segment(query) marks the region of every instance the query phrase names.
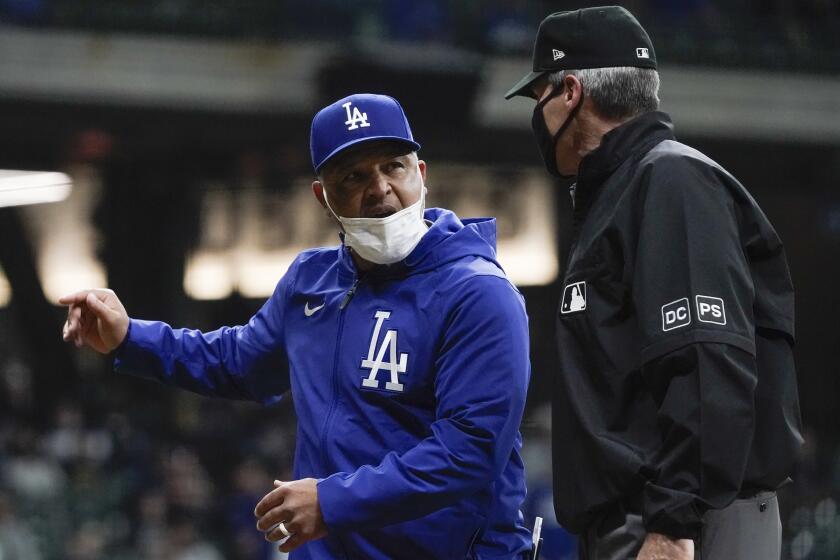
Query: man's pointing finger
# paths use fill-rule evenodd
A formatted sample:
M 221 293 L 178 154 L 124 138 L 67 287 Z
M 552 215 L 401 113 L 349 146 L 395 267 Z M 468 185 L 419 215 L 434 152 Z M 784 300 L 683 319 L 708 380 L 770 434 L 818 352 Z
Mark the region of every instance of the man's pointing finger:
M 107 319 L 111 317 L 113 310 L 100 300 L 95 293 L 91 291 L 86 296 L 85 302 L 92 311 L 101 319 Z
M 83 303 L 91 290 L 84 290 L 71 294 L 65 295 L 58 299 L 58 303 L 62 305 L 69 305 Z

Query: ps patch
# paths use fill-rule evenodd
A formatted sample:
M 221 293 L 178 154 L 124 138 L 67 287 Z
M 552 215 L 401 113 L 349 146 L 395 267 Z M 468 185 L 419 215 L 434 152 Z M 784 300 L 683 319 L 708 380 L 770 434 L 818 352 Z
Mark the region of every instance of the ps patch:
M 695 299 L 697 315 L 699 321 L 707 323 L 712 323 L 722 325 L 726 325 L 726 319 L 724 303 L 722 299 L 710 296 L 696 295 Z

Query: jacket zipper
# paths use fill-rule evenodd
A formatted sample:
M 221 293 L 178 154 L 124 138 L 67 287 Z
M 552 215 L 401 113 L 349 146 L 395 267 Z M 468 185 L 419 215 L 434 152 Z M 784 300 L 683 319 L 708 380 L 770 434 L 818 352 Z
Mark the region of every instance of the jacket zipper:
M 566 261 L 566 267 L 564 273 L 564 278 L 568 277 L 569 268 L 577 246 L 582 228 L 582 224 L 586 216 L 584 209 L 580 203 L 580 196 L 579 180 L 572 185 L 570 191 L 572 202 L 572 229 L 568 255 Z
M 352 299 L 356 292 L 360 279 L 356 278 L 350 289 L 346 294 L 339 308 L 342 312 Z
M 321 460 L 322 468 L 326 468 L 327 461 L 326 442 L 333 414 L 334 414 L 338 398 L 338 368 L 340 356 L 340 348 L 343 331 L 345 316 L 343 312 L 352 299 L 356 292 L 359 282 L 359 278 L 357 277 L 343 299 L 339 307 L 339 320 L 334 359 L 332 378 L 332 397 L 323 428 L 321 439 Z

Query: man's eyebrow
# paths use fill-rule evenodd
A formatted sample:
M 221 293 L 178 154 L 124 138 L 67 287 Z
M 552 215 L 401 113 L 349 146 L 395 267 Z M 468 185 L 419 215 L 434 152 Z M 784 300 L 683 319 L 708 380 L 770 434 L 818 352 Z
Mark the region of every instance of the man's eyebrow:
M 396 161 L 407 162 L 411 161 L 410 153 L 400 153 L 396 153 L 388 154 L 383 154 L 384 161 L 381 163 L 387 163 L 392 161 Z
M 340 159 L 336 161 L 330 166 L 330 170 L 325 173 L 329 176 L 339 176 L 344 174 L 353 169 L 359 162 L 359 160 L 369 156 L 380 157 L 386 160 L 394 160 L 396 159 L 409 160 L 412 152 L 407 152 L 403 153 L 399 148 L 392 150 L 386 150 L 376 151 L 372 150 L 368 153 L 362 152 L 354 157 L 350 157 L 343 161 Z
M 345 174 L 358 164 L 356 160 L 351 158 L 345 161 L 338 161 L 333 164 L 327 171 L 327 176 L 340 176 Z

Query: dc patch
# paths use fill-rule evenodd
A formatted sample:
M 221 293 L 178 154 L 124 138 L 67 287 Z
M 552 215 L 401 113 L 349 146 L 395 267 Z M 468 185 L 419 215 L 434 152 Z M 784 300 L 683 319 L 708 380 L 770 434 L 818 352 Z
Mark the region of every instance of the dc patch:
M 724 303 L 721 298 L 699 295 L 695 296 L 698 321 L 722 325 L 726 325 L 726 320 Z
M 564 290 L 561 308 L 561 314 L 567 314 L 582 311 L 586 309 L 586 285 L 585 281 L 579 282 L 567 285 Z
M 688 298 L 681 298 L 681 299 L 671 302 L 662 306 L 662 330 L 667 331 L 686 326 L 691 323 L 690 305 Z

